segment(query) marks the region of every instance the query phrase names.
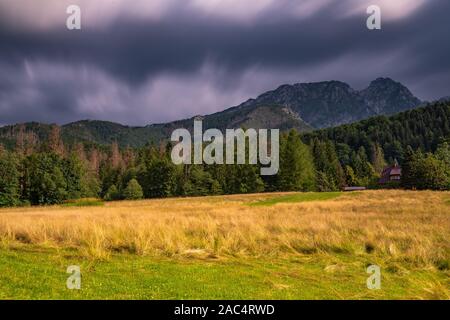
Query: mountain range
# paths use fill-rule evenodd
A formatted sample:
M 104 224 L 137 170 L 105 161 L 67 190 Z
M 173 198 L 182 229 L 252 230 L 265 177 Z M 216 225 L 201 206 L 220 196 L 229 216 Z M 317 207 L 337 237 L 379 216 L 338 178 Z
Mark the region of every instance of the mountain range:
M 359 91 L 352 88 L 348 84 L 338 81 L 328 81 L 312 83 L 302 83 L 291 85 L 283 85 L 274 90 L 262 94 L 254 99 L 250 99 L 240 105 L 212 114 L 161 124 L 153 124 L 142 127 L 132 127 L 106 121 L 86 120 L 70 123 L 62 126 L 61 131 L 64 142 L 68 143 L 79 142 L 90 142 L 105 145 L 117 140 L 119 145 L 136 147 L 151 143 L 155 143 L 168 138 L 173 130 L 179 128 L 193 129 L 193 119 L 202 119 L 204 129 L 215 128 L 222 130 L 229 128 L 261 128 L 287 130 L 294 128 L 302 132 L 307 132 L 316 129 L 326 128 L 354 122 L 374 116 L 381 115 L 389 115 L 415 108 L 422 104 L 421 100 L 414 96 L 407 87 L 389 78 L 378 78 L 370 83 L 368 87 Z M 52 125 L 32 122 L 19 125 L 3 126 L 0 130 L 0 143 L 10 146 L 14 144 L 20 127 L 25 128 L 25 132 L 32 132 L 40 139 L 45 140 L 51 130 Z

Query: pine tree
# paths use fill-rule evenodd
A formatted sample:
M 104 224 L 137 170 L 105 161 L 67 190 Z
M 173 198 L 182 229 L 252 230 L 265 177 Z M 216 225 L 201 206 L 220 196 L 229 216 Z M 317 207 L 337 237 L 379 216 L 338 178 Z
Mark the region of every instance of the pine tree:
M 317 171 L 316 174 L 316 185 L 317 191 L 321 192 L 325 192 L 332 191 L 336 189 L 336 186 L 334 182 L 330 180 L 330 178 L 325 172 L 321 171 Z
M 443 142 L 445 143 L 440 144 L 437 149 L 435 154 L 437 159 L 443 161 L 448 169 L 449 171 L 450 169 L 450 144 L 447 142 Z
M 62 163 L 62 168 L 66 184 L 66 188 L 69 199 L 77 199 L 82 197 L 87 196 L 87 187 L 85 181 L 86 170 L 81 160 L 79 159 L 77 154 L 72 153 L 68 159 L 64 159 Z
M 162 198 L 167 197 L 173 194 L 175 179 L 175 166 L 170 160 L 165 157 L 161 158 L 156 156 L 153 156 L 147 164 L 145 171 L 138 177 L 140 182 L 143 187 L 145 198 Z
M 256 193 L 264 191 L 264 183 L 259 173 L 259 167 L 255 165 L 245 164 L 241 165 L 236 165 L 236 169 L 235 173 L 237 174 L 237 193 Z
M 123 158 L 124 163 L 125 167 L 129 168 L 135 166 L 135 158 L 136 158 L 133 150 L 129 147 L 128 146 L 125 150 Z
M 136 179 L 131 179 L 128 183 L 126 187 L 123 192 L 123 198 L 126 200 L 138 200 L 143 198 L 143 192 L 142 188 Z
M 314 164 L 317 171 L 317 188 L 321 191 L 335 191 L 340 189 L 345 183 L 345 176 L 333 143 L 330 141 L 323 142 L 316 139 L 312 142 L 312 147 L 314 158 Z
M 111 185 L 106 192 L 104 198 L 106 201 L 110 201 L 119 200 L 119 192 L 116 186 L 115 185 Z
M 404 160 L 402 166 L 402 173 L 401 184 L 403 188 L 410 189 L 415 189 L 419 183 L 418 178 L 418 169 L 417 167 L 419 159 L 419 155 L 415 152 L 413 150 L 411 146 L 407 146 L 405 153 Z
M 83 143 L 76 143 L 74 148 L 73 151 L 74 153 L 77 157 L 83 164 L 87 164 L 88 160 L 87 159 L 86 151 L 85 150 L 85 145 L 84 147 Z
M 30 155 L 37 150 L 38 150 L 39 144 L 39 139 L 36 133 L 34 132 L 29 132 L 25 134 L 24 145 L 25 155 Z
M 119 148 L 118 144 L 116 141 L 112 143 L 111 148 L 111 162 L 112 168 L 117 169 L 121 167 L 122 163 L 122 157 Z
M 280 169 L 278 173 L 277 181 L 278 189 L 281 191 L 310 191 L 315 189 L 315 170 L 311 153 L 308 147 L 304 144 L 302 142 L 298 134 L 295 130 L 291 130 L 287 136 L 282 137 L 280 148 Z
M 372 150 L 371 161 L 373 168 L 375 172 L 378 176 L 382 173 L 383 169 L 386 167 L 386 163 L 383 150 L 379 144 L 377 143 L 376 143 L 372 145 Z
M 440 145 L 439 146 L 436 152 L 436 158 L 441 161 L 442 161 L 447 178 L 448 182 L 447 183 L 447 189 L 450 190 L 450 144 L 447 142 L 445 142 Z
M 189 176 L 184 187 L 184 195 L 190 196 L 194 196 L 215 195 L 221 193 L 221 188 L 219 183 L 213 178 L 211 174 L 203 169 L 201 165 L 190 165 Z
M 418 184 L 419 189 L 438 190 L 445 190 L 449 188 L 449 178 L 447 170 L 446 172 L 446 167 L 443 161 L 437 159 L 433 154 L 429 153 L 422 160 L 419 164 L 419 175 L 420 181 L 419 186 Z
M 62 168 L 62 160 L 56 153 L 41 153 L 37 154 L 34 154 L 26 158 L 26 185 L 27 192 L 26 196 L 32 204 L 37 204 L 41 205 L 46 204 L 57 204 L 68 199 L 67 185 Z
M 354 169 L 354 172 L 358 180 L 358 185 L 364 186 L 368 186 L 369 184 L 375 176 L 375 172 L 373 168 L 368 159 L 366 151 L 364 147 L 360 147 L 357 153 L 353 152 L 351 159 L 352 168 Z
M 346 182 L 347 186 L 356 186 L 360 183 L 359 182 L 355 174 L 353 168 L 347 165 L 345 168 L 346 176 Z
M 95 148 L 93 148 L 90 153 L 89 158 L 89 168 L 91 172 L 98 176 L 100 167 L 100 155 L 99 151 Z
M 54 153 L 60 156 L 64 156 L 65 152 L 65 148 L 61 138 L 61 129 L 58 125 L 53 125 L 50 132 L 48 140 L 49 151 Z
M 25 147 L 25 126 L 24 124 L 20 124 L 17 129 L 16 138 L 15 152 L 21 156 L 24 156 L 26 152 Z
M 20 202 L 19 177 L 20 179 L 19 173 L 17 169 L 18 163 L 16 158 L 14 155 L 7 153 L 4 150 L 0 155 L 0 207 L 9 206 L 17 206 Z

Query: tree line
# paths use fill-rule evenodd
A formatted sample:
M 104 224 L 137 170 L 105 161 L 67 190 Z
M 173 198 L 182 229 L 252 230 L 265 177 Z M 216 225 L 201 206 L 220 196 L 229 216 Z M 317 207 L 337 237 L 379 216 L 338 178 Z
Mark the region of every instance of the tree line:
M 108 147 L 78 143 L 63 145 L 59 126 L 53 126 L 47 140 L 41 141 L 26 131 L 19 135 L 13 149 L 0 146 L 0 206 L 59 204 L 67 200 L 93 197 L 111 200 L 213 195 L 262 192 L 267 191 L 336 191 L 345 186 L 363 186 L 376 188 L 383 168 L 397 160 L 403 168 L 401 184 L 394 186 L 412 189 L 450 190 L 450 146 L 445 137 L 449 137 L 450 105 L 437 104 L 391 117 L 379 117 L 352 124 L 302 135 L 293 130 L 280 136 L 280 168 L 278 174 L 273 176 L 260 176 L 259 165 L 174 165 L 170 158 L 172 144 L 148 145 L 141 148 L 120 148 L 117 142 Z

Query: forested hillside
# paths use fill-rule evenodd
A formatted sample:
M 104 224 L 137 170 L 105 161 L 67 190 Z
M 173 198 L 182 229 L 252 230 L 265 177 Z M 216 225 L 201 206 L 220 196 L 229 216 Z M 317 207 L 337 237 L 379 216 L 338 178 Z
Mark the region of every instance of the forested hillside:
M 276 176 L 260 176 L 259 165 L 174 165 L 170 158 L 172 144 L 166 143 L 148 145 L 140 148 L 120 148 L 116 141 L 107 147 L 91 143 L 75 142 L 66 145 L 62 138 L 61 128 L 57 126 L 40 127 L 43 136 L 38 136 L 23 126 L 15 143 L 7 148 L 0 144 L 0 206 L 11 206 L 31 204 L 37 205 L 61 203 L 67 200 L 89 197 L 101 197 L 107 200 L 132 199 L 178 196 L 190 196 L 261 192 L 266 191 L 329 191 L 338 190 L 345 186 L 379 187 L 377 182 L 384 167 L 397 159 L 403 167 L 402 184 L 387 186 L 421 189 L 450 189 L 450 123 L 450 102 L 435 104 L 389 117 L 378 117 L 352 124 L 301 135 L 295 130 L 282 134 L 280 144 L 280 169 Z
M 105 145 L 109 145 L 114 142 L 118 143 L 120 147 L 140 147 L 150 144 L 156 144 L 169 139 L 173 130 L 180 128 L 186 128 L 192 131 L 194 119 L 202 118 L 204 129 L 215 128 L 222 130 L 229 128 L 242 128 L 266 129 L 277 128 L 284 132 L 294 128 L 301 132 L 311 131 L 312 127 L 307 124 L 290 109 L 279 105 L 255 105 L 240 109 L 232 109 L 205 116 L 199 116 L 188 119 L 171 122 L 164 124 L 156 124 L 143 127 L 133 127 L 105 121 L 85 120 L 72 123 L 61 126 L 61 138 L 66 145 L 72 145 L 78 143 Z M 54 125 L 43 124 L 34 122 L 7 126 L 0 128 L 0 143 L 10 149 L 22 141 L 29 144 L 35 144 L 47 140 Z
M 375 144 L 381 146 L 385 154 L 387 160 L 392 160 L 396 157 L 399 162 L 403 160 L 405 149 L 408 145 L 415 149 L 419 149 L 425 152 L 434 152 L 438 145 L 450 138 L 450 101 L 434 103 L 424 107 L 400 113 L 396 115 L 388 117 L 384 116 L 375 117 L 355 123 L 317 131 L 304 135 L 304 141 L 308 143 L 315 138 L 322 140 L 331 140 L 341 149 L 346 149 L 349 147 L 356 152 L 361 146 L 367 150 L 371 150 Z

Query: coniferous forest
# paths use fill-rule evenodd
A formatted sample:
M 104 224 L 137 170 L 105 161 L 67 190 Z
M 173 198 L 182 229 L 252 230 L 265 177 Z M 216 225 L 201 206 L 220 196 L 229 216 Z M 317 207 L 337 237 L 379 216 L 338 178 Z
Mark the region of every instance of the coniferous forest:
M 194 196 L 281 191 L 335 191 L 347 186 L 363 186 L 371 188 L 380 188 L 378 181 L 383 168 L 398 161 L 403 170 L 401 182 L 382 187 L 417 189 L 450 190 L 450 103 L 437 103 L 389 117 L 381 116 L 342 126 L 301 134 L 294 130 L 282 133 L 280 140 L 280 169 L 276 176 L 260 176 L 258 165 L 173 165 L 170 156 L 172 145 L 168 142 L 137 148 L 121 148 L 116 142 L 108 146 L 77 142 L 64 145 L 59 126 L 53 126 L 47 139 L 41 140 L 32 132 L 20 129 L 14 146 L 0 146 L 0 206 L 41 205 L 62 203 L 68 200 L 84 198 L 101 198 L 109 200 Z

